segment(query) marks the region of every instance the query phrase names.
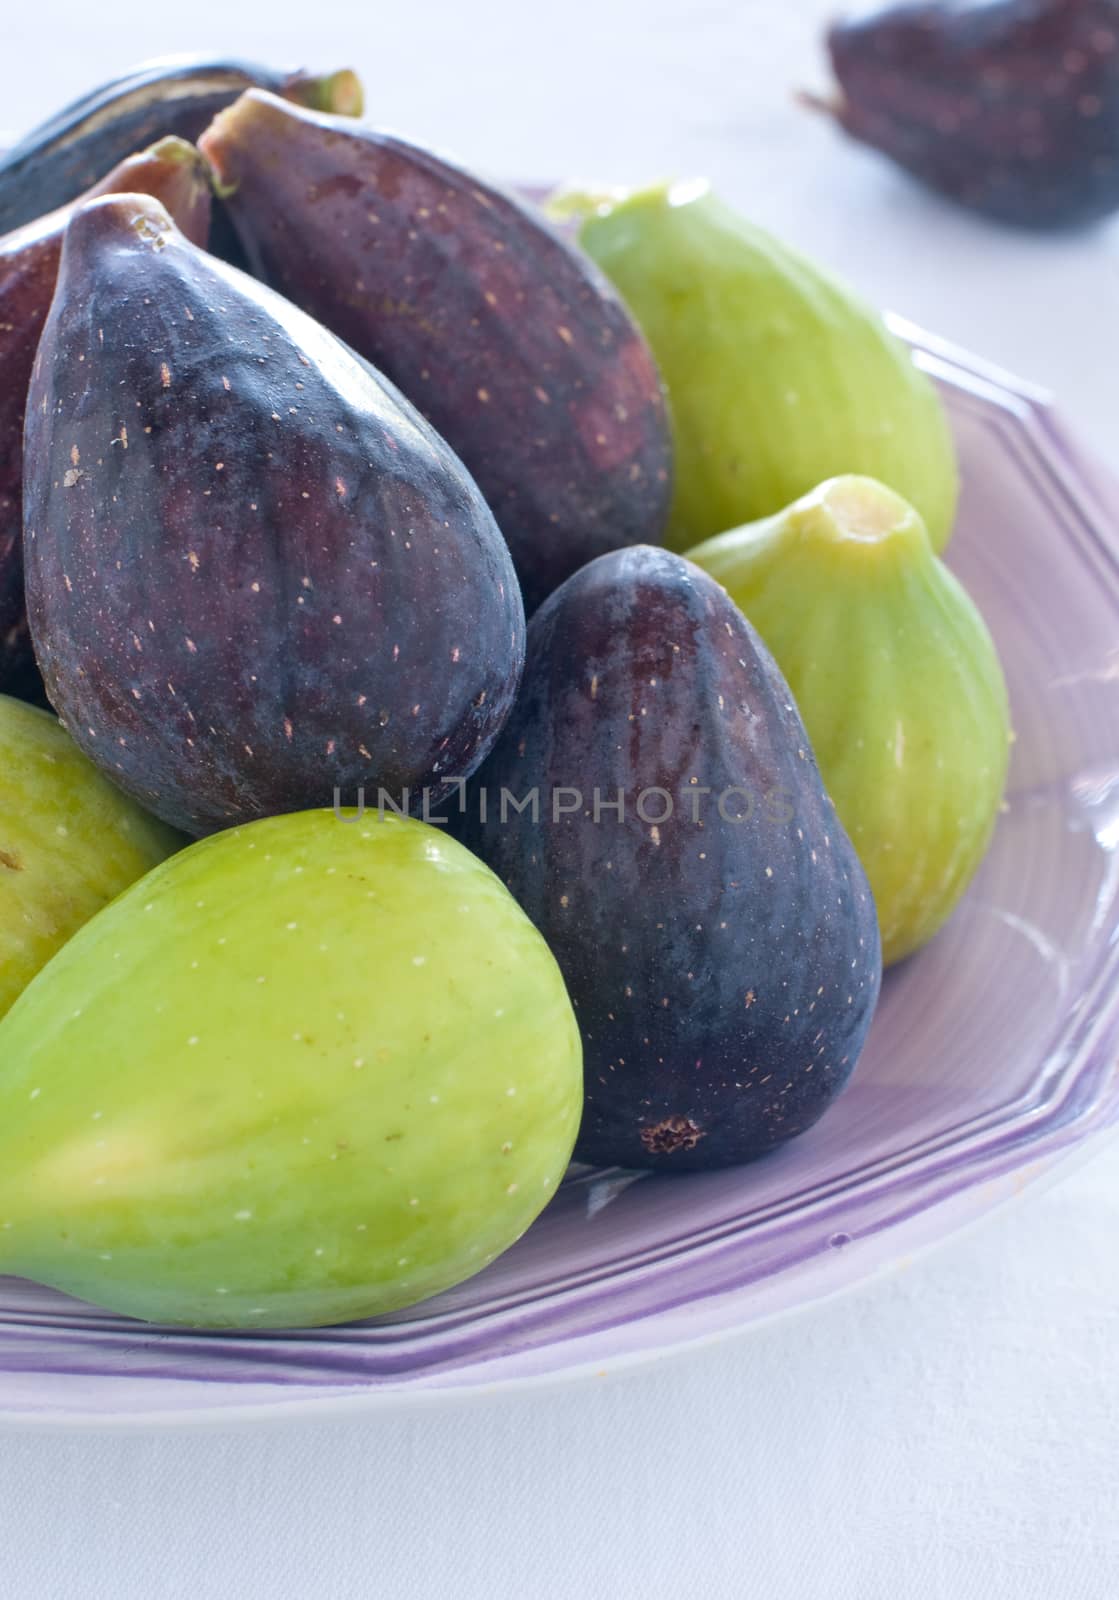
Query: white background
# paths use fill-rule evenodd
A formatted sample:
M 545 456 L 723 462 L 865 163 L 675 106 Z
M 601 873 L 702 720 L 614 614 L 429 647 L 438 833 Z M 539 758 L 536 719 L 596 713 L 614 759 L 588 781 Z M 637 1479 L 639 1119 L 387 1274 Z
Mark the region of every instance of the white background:
M 450 1404 L 446 1411 L 220 1434 L 100 1436 L 10 1434 L 0 1439 L 0 1591 L 7 1600 L 350 1600 L 629 1600 L 787 1600 L 1114 1600 L 1119 1592 L 1119 1159 L 1115 1147 L 1063 1181 L 894 1276 L 795 1319 L 635 1374 L 534 1396 Z M 188 6 L 8 1 L 0 18 L 0 124 L 22 129 L 94 82 L 147 55 L 181 50 L 361 69 L 373 118 L 446 148 L 494 175 L 635 180 L 703 172 L 753 215 L 847 274 L 872 298 L 1053 389 L 1081 432 L 1119 469 L 1119 225 L 1072 239 L 1033 239 L 989 228 L 924 197 L 791 103 L 792 85 L 823 85 L 819 0 L 752 0 L 748 3 L 468 0 L 297 5 L 290 0 L 195 0 Z

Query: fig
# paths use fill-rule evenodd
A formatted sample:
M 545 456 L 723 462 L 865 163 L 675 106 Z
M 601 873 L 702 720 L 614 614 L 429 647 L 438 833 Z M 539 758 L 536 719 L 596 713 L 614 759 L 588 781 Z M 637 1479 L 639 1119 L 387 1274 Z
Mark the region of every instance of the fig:
M 145 63 L 85 95 L 50 118 L 0 157 L 0 235 L 74 200 L 128 156 L 168 134 L 194 140 L 221 107 L 229 104 L 250 85 L 259 84 L 298 101 L 331 111 L 361 113 L 361 86 L 351 71 L 316 77 L 305 72 L 281 72 L 259 65 L 194 57 L 172 57 Z
M 473 1274 L 524 1232 L 560 1183 L 578 1125 L 581 1092 L 579 1036 L 561 978 L 544 942 L 493 874 L 440 830 L 406 818 L 325 811 L 268 819 L 197 843 L 132 887 L 61 952 L 0 1024 L 0 1267 L 142 1320 L 214 1328 L 306 1327 L 370 1316 L 412 1304 Z
M 724 534 L 690 552 L 690 558 L 720 582 L 765 640 L 792 690 L 817 755 L 824 783 L 868 875 L 877 907 L 885 963 L 896 961 L 925 944 L 949 917 L 987 850 L 1004 791 L 1010 740 L 1007 693 L 996 649 L 982 618 L 958 580 L 935 555 L 919 515 L 896 494 L 875 481 L 851 476 L 829 481 L 775 517 Z
M 0 695 L 0 1016 L 4 1015 L 31 980 L 69 938 L 113 898 L 179 847 L 183 841 L 114 788 L 81 754 L 53 717 L 33 707 Z
M 1039 229 L 1062 228 L 1090 223 L 1119 209 L 1119 13 L 1114 0 L 970 0 L 908 0 L 835 23 L 826 40 L 841 92 L 833 99 L 803 98 L 831 114 L 846 134 L 884 154 L 925 185 L 972 210 L 1005 223 Z
M 530 621 L 523 690 L 496 747 L 465 791 L 455 830 L 501 877 L 549 943 L 566 981 L 584 1041 L 585 1111 L 575 1153 L 584 1161 L 674 1171 L 725 1166 L 758 1156 L 811 1126 L 848 1081 L 870 1026 L 880 982 L 880 941 L 866 877 L 826 794 L 790 691 L 757 634 L 718 585 L 695 565 L 667 551 L 638 547 L 593 561 L 559 588 Z
M 578 566 L 609 549 L 662 537 L 670 496 L 671 445 L 659 373 L 643 338 L 602 273 L 554 232 L 538 212 L 472 174 L 399 138 L 294 107 L 267 93 L 252 90 L 219 117 L 201 140 L 253 270 L 332 329 L 398 385 L 459 454 L 491 506 L 509 545 L 529 612 Z
M 651 343 L 667 384 L 676 439 L 676 487 L 667 543 L 679 551 L 721 531 L 775 512 L 831 475 L 864 472 L 886 481 L 920 508 L 937 549 L 950 537 L 957 497 L 957 470 L 946 417 L 934 388 L 881 318 L 842 284 L 723 204 L 705 183 L 696 181 L 601 197 L 567 194 L 554 202 L 558 211 L 587 214 L 580 235 L 582 245 L 616 283 Z
M 31 379 L 25 446 L 25 546 L 28 611 L 36 653 L 52 703 L 80 747 L 121 787 L 174 826 L 196 835 L 260 816 L 330 805 L 334 791 L 382 785 L 405 809 L 474 769 L 495 736 L 514 697 L 523 655 L 523 610 L 508 552 L 486 503 L 460 461 L 396 390 L 305 314 L 263 286 L 188 243 L 156 200 L 134 196 L 94 200 L 77 209 L 67 231 L 57 290 Z
M 23 425 L 26 395 L 38 342 L 54 291 L 63 238 L 72 207 L 64 207 L 0 239 L 0 690 L 11 693 L 35 678 L 23 598 L 21 525 Z M 116 166 L 90 193 L 141 192 L 157 196 L 189 237 L 199 244 L 207 242 L 211 195 L 208 166 L 194 147 L 173 136 Z

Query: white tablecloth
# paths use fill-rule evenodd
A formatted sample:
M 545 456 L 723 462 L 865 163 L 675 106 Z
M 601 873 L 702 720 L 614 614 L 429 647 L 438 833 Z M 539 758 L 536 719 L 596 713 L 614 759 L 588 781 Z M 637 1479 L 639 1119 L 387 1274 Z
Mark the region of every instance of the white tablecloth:
M 0 1443 L 0 1593 L 8 1600 L 369 1600 L 626 1600 L 818 1600 L 1114 1600 L 1119 1593 L 1119 1151 L 1115 1149 L 897 1274 L 797 1318 L 625 1377 L 421 1414 L 204 1434 L 5 1436 Z M 880 302 L 1053 388 L 1082 432 L 1119 467 L 1119 227 L 1072 239 L 1029 239 L 985 227 L 926 199 L 792 105 L 789 86 L 823 81 L 816 44 L 821 0 L 762 0 L 717 6 L 698 0 L 573 0 L 566 6 L 442 0 L 407 6 L 344 0 L 311 8 L 285 0 L 201 1 L 176 9 L 128 0 L 107 8 L 71 0 L 11 5 L 0 14 L 1 123 L 18 129 L 106 74 L 145 55 L 187 49 L 360 67 L 372 115 L 502 175 L 639 179 L 703 171 L 753 214 L 845 272 Z

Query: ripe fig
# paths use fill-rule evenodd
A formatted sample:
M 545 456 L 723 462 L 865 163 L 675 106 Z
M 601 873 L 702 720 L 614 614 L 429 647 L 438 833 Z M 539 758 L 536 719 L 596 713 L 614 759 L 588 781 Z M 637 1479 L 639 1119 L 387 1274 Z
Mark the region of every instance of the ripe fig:
M 0 1267 L 137 1318 L 209 1328 L 305 1327 L 371 1316 L 412 1304 L 473 1274 L 520 1237 L 562 1179 L 579 1120 L 581 1085 L 579 1035 L 557 966 L 540 937 L 492 873 L 440 830 L 393 816 L 340 819 L 328 811 L 273 818 L 196 844 L 131 888 L 62 951 L 0 1025 Z
M 480 486 L 506 536 L 530 612 L 563 579 L 592 557 L 627 544 L 661 539 L 670 497 L 670 441 L 659 374 L 645 341 L 606 280 L 533 209 L 428 151 L 386 134 L 293 107 L 267 93 L 251 91 L 220 116 L 201 141 L 254 271 L 326 324 L 397 383 L 455 449 Z
M 37 346 L 54 292 L 63 237 L 73 206 L 65 207 L 0 239 L 0 691 L 15 692 L 35 677 L 23 598 L 21 525 L 23 427 L 26 396 Z M 211 196 L 208 166 L 197 150 L 179 138 L 166 138 L 147 151 L 120 163 L 90 194 L 141 192 L 158 197 L 189 238 L 203 246 L 207 241 Z
M 0 695 L 0 1016 L 4 1015 L 29 982 L 72 935 L 123 890 L 179 847 L 183 841 L 114 788 L 83 756 L 51 715 Z
M 828 50 L 842 93 L 833 101 L 805 98 L 833 115 L 846 134 L 886 155 L 928 186 L 967 207 L 1003 222 L 1041 229 L 1087 224 L 1119 209 L 1119 11 L 1114 0 L 969 0 L 906 0 L 836 23 L 827 34 Z
M 362 87 L 351 71 L 315 76 L 302 71 L 279 71 L 259 65 L 185 56 L 147 62 L 86 94 L 47 120 L 0 157 L 0 233 L 6 233 L 75 199 L 126 158 L 165 135 L 194 140 L 217 112 L 254 83 L 294 99 L 329 111 L 361 113 Z
M 599 558 L 568 580 L 531 620 L 523 691 L 496 747 L 465 792 L 460 834 L 502 878 L 548 941 L 566 980 L 583 1036 L 586 1104 L 576 1152 L 582 1160 L 675 1171 L 722 1166 L 755 1157 L 810 1127 L 844 1086 L 859 1056 L 878 995 L 881 961 L 874 907 L 864 873 L 825 792 L 792 696 L 759 637 L 714 581 L 679 555 L 640 547 Z
M 269 290 L 185 241 L 156 200 L 99 199 L 78 208 L 67 232 L 58 286 L 29 391 L 25 463 L 25 513 L 28 610 L 36 652 L 52 702 L 76 741 L 120 786 L 173 825 L 199 834 L 256 817 L 330 803 L 334 789 L 381 784 L 403 803 L 472 770 L 493 740 L 514 697 L 523 653 L 523 612 L 508 552 L 484 500 L 457 458 L 397 391 L 306 315 Z
M 958 581 L 934 554 L 921 518 L 901 498 L 874 481 L 848 476 L 823 485 L 774 518 L 724 534 L 690 552 L 690 558 L 723 585 L 769 646 L 795 697 L 818 758 L 825 785 L 866 870 L 877 906 L 885 963 L 896 961 L 926 943 L 951 914 L 986 852 L 1002 798 L 1010 749 L 1007 692 L 994 644 L 980 615 Z
M 589 212 L 580 234 L 583 246 L 615 282 L 649 338 L 667 384 L 676 437 L 676 489 L 668 542 L 679 551 L 745 521 L 773 513 L 829 476 L 847 472 L 870 473 L 887 482 L 921 509 L 937 549 L 948 541 L 955 512 L 958 476 L 946 418 L 934 388 L 881 318 L 844 286 L 724 205 L 703 182 L 659 186 L 619 197 L 568 195 L 554 202 L 561 211 Z

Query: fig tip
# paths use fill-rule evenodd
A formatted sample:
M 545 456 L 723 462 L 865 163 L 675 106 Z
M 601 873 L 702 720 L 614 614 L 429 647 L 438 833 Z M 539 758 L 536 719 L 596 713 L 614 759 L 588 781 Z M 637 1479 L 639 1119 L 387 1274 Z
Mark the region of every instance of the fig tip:
M 836 121 L 843 122 L 843 98 L 837 94 L 828 95 L 805 89 L 794 89 L 793 96 L 795 103 L 803 108 L 828 117 Z
M 554 223 L 582 223 L 587 217 L 610 207 L 624 197 L 628 191 L 620 187 L 576 180 L 570 180 L 556 187 L 540 204 L 544 214 Z
M 103 231 L 131 232 L 155 250 L 162 250 L 177 231 L 175 223 L 166 206 L 156 197 L 145 193 L 115 192 L 92 197 L 75 207 L 67 231 L 67 238 L 92 231 L 94 235 Z
M 851 473 L 835 476 L 825 481 L 791 505 L 784 514 L 803 537 L 856 552 L 860 547 L 887 548 L 915 547 L 931 555 L 932 550 L 925 524 L 919 513 L 906 499 L 884 482 L 868 475 Z
M 257 91 L 249 91 L 231 105 L 218 112 L 209 125 L 199 137 L 198 148 L 209 169 L 211 186 L 216 197 L 220 200 L 226 200 L 236 192 L 238 184 L 231 174 L 226 158 L 229 152 L 228 135 L 235 130 L 245 103 Z
M 618 208 L 652 202 L 680 207 L 702 198 L 711 192 L 710 180 L 701 177 L 679 178 L 669 177 L 637 187 L 576 182 L 572 181 L 559 186 L 543 203 L 544 214 L 555 223 L 583 223 L 595 217 L 603 217 Z
M 364 92 L 360 77 L 351 69 L 347 68 L 323 75 L 295 74 L 285 89 L 286 97 L 311 110 L 349 117 L 359 117 L 364 109 Z
M 169 162 L 184 165 L 194 165 L 202 160 L 199 150 L 189 141 L 177 135 L 167 135 L 156 141 L 146 152 L 148 156 Z

